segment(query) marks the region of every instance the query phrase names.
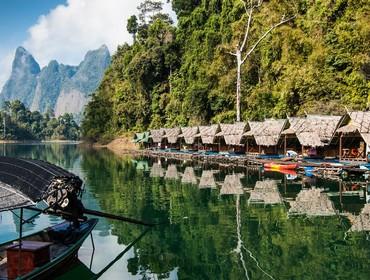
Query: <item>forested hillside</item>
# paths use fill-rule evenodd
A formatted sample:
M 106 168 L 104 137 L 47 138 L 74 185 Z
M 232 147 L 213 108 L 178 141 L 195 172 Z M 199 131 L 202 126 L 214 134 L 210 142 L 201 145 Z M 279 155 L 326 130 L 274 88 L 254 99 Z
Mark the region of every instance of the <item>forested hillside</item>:
M 172 4 L 178 18 L 177 24 L 173 25 L 171 19 L 160 11 L 160 5 L 153 5 L 156 1 L 146 0 L 139 8 L 139 18 L 131 17 L 126 27 L 134 38 L 134 43 L 121 45 L 115 54 L 102 82 L 86 109 L 83 125 L 83 132 L 86 137 L 95 140 L 116 135 L 125 131 L 180 125 L 191 125 L 215 122 L 233 122 L 236 118 L 236 99 L 237 61 L 234 55 L 241 46 L 248 28 L 250 1 L 258 5 L 260 1 L 237 0 L 173 0 Z M 263 2 L 259 7 L 254 9 L 243 56 L 247 53 L 268 29 L 283 19 L 292 19 L 275 28 L 264 37 L 241 66 L 241 116 L 243 120 L 311 113 L 341 113 L 345 108 L 366 109 L 370 103 L 369 95 L 370 83 L 370 57 L 369 53 L 370 31 L 370 6 L 368 0 L 272 0 Z
M 79 128 L 73 118 L 73 115 L 66 113 L 56 118 L 51 110 L 42 115 L 39 111 L 31 111 L 25 107 L 25 105 L 18 100 L 14 101 L 6 101 L 0 113 L 0 131 L 1 129 L 0 139 L 5 140 L 78 140 L 80 136 Z

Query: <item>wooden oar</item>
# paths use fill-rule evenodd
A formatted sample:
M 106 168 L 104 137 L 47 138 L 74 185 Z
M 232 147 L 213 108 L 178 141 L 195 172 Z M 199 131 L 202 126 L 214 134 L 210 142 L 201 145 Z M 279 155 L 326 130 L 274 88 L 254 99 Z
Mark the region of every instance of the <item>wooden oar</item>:
M 126 217 L 116 215 L 102 212 L 94 210 L 89 209 L 85 209 L 82 211 L 86 214 L 112 219 L 118 220 L 135 224 L 143 225 L 148 226 L 154 226 L 159 224 L 151 223 L 134 219 Z

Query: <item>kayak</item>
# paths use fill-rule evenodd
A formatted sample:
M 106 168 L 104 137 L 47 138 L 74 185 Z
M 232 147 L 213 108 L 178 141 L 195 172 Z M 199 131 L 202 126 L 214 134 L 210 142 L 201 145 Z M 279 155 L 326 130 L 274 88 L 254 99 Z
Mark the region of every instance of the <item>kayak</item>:
M 279 164 L 275 163 L 271 162 L 273 163 L 266 163 L 264 164 L 264 168 L 274 169 L 278 170 L 280 169 L 289 170 L 293 170 L 297 169 L 299 165 L 297 163 L 285 164 Z
M 297 176 L 297 172 L 295 170 L 289 169 L 284 169 L 268 168 L 263 169 L 267 172 L 278 172 L 282 174 L 288 175 Z

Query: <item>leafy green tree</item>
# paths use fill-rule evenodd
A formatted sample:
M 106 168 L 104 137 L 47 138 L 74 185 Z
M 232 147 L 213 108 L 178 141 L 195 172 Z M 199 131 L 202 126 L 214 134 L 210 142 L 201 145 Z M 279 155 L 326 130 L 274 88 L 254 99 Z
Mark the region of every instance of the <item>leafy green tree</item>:
M 138 31 L 138 26 L 137 17 L 134 15 L 133 15 L 128 19 L 127 24 L 127 26 L 126 27 L 128 32 L 133 35 L 133 40 L 135 43 L 136 39 L 136 35 Z

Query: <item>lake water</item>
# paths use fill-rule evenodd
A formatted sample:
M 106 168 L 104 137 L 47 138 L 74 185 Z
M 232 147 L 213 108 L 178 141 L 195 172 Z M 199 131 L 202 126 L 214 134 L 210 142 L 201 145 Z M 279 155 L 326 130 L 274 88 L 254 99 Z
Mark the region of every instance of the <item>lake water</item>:
M 93 150 L 66 144 L 24 145 L 9 145 L 0 146 L 0 154 L 46 160 L 79 175 L 85 181 L 84 205 L 88 208 L 147 221 L 163 223 L 146 232 L 125 254 L 121 252 L 144 232 L 146 227 L 101 218 L 93 233 L 95 250 L 93 254 L 91 239 L 87 239 L 79 253 L 79 261 L 64 274 L 61 279 L 86 279 L 100 272 L 119 255 L 121 256 L 102 274 L 101 279 L 315 279 L 370 279 L 370 238 L 366 232 L 357 230 L 346 216 L 350 215 L 352 221 L 359 221 L 358 217 L 370 217 L 361 214 L 367 206 L 368 193 L 352 181 L 343 183 L 311 177 L 298 177 L 294 174 L 282 174 L 254 169 L 237 168 L 174 160 L 119 157 L 106 150 Z M 0 222 L 0 243 L 17 236 L 16 216 L 3 211 Z M 56 217 L 42 216 L 25 226 L 28 233 L 59 222 Z M 311 197 L 318 200 L 311 203 L 305 202 L 305 197 Z M 309 212 L 309 216 L 303 215 L 293 215 L 293 209 L 297 213 Z M 349 192 L 339 192 L 340 184 L 342 189 Z M 363 226 L 368 221 L 361 220 Z

